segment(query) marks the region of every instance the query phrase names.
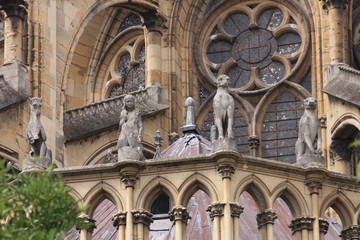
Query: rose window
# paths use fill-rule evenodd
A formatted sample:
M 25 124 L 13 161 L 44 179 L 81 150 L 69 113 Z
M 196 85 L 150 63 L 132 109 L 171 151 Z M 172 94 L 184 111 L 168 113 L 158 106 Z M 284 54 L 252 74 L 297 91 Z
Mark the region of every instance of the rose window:
M 225 74 L 229 75 L 231 82 L 231 87 L 239 89 L 241 91 L 257 91 L 261 89 L 266 89 L 286 79 L 292 81 L 291 76 L 300 66 L 305 55 L 309 40 L 303 35 L 304 29 L 297 24 L 301 21 L 290 10 L 282 6 L 269 3 L 261 3 L 249 5 L 238 4 L 230 8 L 219 8 L 210 15 L 206 22 L 210 28 L 205 28 L 199 40 L 199 47 L 205 55 L 198 56 L 198 61 L 202 72 L 207 80 L 214 84 L 215 77 L 219 74 Z

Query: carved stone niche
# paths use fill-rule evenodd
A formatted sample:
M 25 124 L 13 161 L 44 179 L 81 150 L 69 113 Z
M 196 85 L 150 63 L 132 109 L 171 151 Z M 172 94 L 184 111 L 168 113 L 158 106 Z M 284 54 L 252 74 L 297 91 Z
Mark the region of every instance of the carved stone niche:
M 105 131 L 117 129 L 123 104 L 123 96 L 117 97 L 94 103 L 78 108 L 66 111 L 64 115 L 64 128 L 65 142 L 70 142 L 91 136 Z M 140 112 L 143 118 L 153 115 L 160 111 L 167 109 L 169 105 L 165 104 L 167 97 L 166 90 L 160 86 L 156 85 L 148 88 L 131 93 L 135 98 L 136 105 Z
M 27 70 L 25 66 L 17 62 L 13 62 L 11 63 L 7 63 L 0 67 L 0 109 L 3 109 L 12 105 L 20 102 L 30 96 L 31 85 L 27 77 Z

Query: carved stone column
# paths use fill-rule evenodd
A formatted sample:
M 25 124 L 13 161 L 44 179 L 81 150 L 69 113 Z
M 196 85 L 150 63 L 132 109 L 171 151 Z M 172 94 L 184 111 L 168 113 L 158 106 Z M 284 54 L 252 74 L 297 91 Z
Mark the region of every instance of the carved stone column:
M 208 211 L 211 219 L 213 222 L 213 240 L 220 240 L 221 238 L 220 218 L 224 216 L 224 208 L 226 204 L 221 202 L 215 202 L 207 208 L 206 211 Z
M 354 225 L 343 229 L 341 233 L 341 236 L 342 240 L 347 240 L 360 239 L 360 226 L 358 225 Z
M 262 237 L 260 238 L 263 239 L 272 240 L 273 238 L 273 227 L 275 219 L 277 219 L 276 212 L 270 209 L 267 209 L 257 214 L 257 219 L 256 217 L 258 228 Z
M 88 215 L 84 214 L 83 214 L 79 216 L 79 218 L 84 219 L 87 224 L 86 224 L 87 226 L 82 228 L 78 227 L 77 226 L 77 230 L 79 230 L 80 234 L 80 240 L 86 240 L 91 239 L 92 234 L 94 229 L 96 228 L 95 220 L 91 219 Z
M 133 197 L 133 193 L 136 182 L 138 179 L 138 172 L 139 170 L 135 167 L 126 167 L 128 168 L 124 168 L 120 174 L 121 178 L 121 180 L 124 184 L 126 189 L 126 209 L 125 209 L 127 213 L 126 218 L 126 222 L 125 239 L 128 240 L 133 240 L 134 238 L 133 216 L 131 211 L 133 210 L 133 204 L 134 200 Z
M 222 233 L 224 239 L 233 239 L 233 229 L 234 227 L 232 219 L 230 206 L 231 192 L 231 178 L 232 176 L 235 172 L 235 161 L 232 159 L 219 159 L 217 162 L 217 169 L 220 174 L 221 174 L 223 182 L 223 200 L 225 204 L 224 211 L 224 215 L 222 219 L 220 219 L 224 222 L 220 225 L 225 229 L 221 229 L 221 233 Z
M 125 240 L 125 235 L 126 217 L 127 213 L 122 211 L 119 212 L 113 216 L 112 220 L 113 222 L 113 226 L 117 228 L 118 232 L 118 239 L 121 240 Z
M 300 216 L 302 217 L 297 217 L 291 220 L 291 224 L 288 226 L 292 229 L 292 233 L 295 239 L 309 240 L 309 232 L 312 231 L 313 227 L 313 222 L 315 218 L 314 217 L 306 216 Z
M 257 156 L 258 154 L 258 148 L 260 144 L 260 140 L 258 136 L 254 135 L 253 135 L 248 138 L 248 144 L 251 150 L 251 155 L 253 156 Z
M 161 83 L 162 60 L 161 55 L 162 50 L 161 47 L 162 29 L 164 29 L 164 24 L 166 20 L 164 16 L 163 16 L 158 12 L 154 10 L 151 10 L 141 15 L 143 18 L 143 25 L 147 28 L 146 39 L 146 55 L 147 73 L 145 86 L 148 87 L 157 83 Z
M 4 17 L 4 62 L 7 63 L 13 62 L 17 62 L 24 63 L 23 44 L 24 39 L 23 39 L 26 20 L 27 14 L 28 1 L 22 0 L 0 0 L 0 10 L 3 10 L 5 16 Z
M 170 217 L 170 221 L 175 221 L 175 240 L 185 240 L 186 238 L 186 231 L 187 221 L 191 218 L 186 208 L 182 206 L 174 206 L 170 212 L 169 213 Z
M 134 218 L 134 222 L 137 230 L 136 233 L 136 238 L 137 240 L 141 240 L 148 239 L 149 231 L 149 226 L 153 221 L 152 216 L 154 215 L 144 209 L 142 210 L 133 210 L 132 213 Z
M 233 219 L 233 224 L 234 228 L 233 233 L 234 239 L 239 239 L 239 218 L 244 209 L 244 207 L 237 203 L 232 202 L 230 205 L 231 215 Z
M 309 177 L 305 182 L 305 184 L 308 188 L 310 192 L 311 198 L 311 204 L 312 214 L 314 218 L 313 235 L 313 240 L 318 240 L 320 239 L 320 235 L 319 216 L 319 195 L 322 188 L 322 179 Z
M 345 49 L 349 47 L 347 43 L 349 37 L 345 30 L 344 31 L 344 26 L 348 26 L 349 22 L 347 17 L 349 14 L 348 10 L 349 0 L 322 0 L 323 5 L 323 9 L 328 12 L 329 28 L 330 28 L 328 32 L 329 38 L 329 45 L 330 63 L 349 63 L 349 57 L 344 58 L 345 53 Z

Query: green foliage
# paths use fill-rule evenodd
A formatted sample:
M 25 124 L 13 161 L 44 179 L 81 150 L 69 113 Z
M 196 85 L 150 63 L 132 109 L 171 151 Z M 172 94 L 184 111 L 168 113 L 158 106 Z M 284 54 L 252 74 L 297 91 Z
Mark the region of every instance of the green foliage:
M 79 209 L 76 200 L 69 195 L 71 189 L 62 182 L 60 176 L 52 173 L 53 167 L 41 172 L 29 172 L 18 175 L 14 174 L 11 167 L 5 167 L 4 162 L 0 162 L 0 239 L 37 240 L 47 240 L 60 239 L 60 232 L 68 231 L 75 226 L 84 226 L 84 220 L 77 218 L 83 209 Z

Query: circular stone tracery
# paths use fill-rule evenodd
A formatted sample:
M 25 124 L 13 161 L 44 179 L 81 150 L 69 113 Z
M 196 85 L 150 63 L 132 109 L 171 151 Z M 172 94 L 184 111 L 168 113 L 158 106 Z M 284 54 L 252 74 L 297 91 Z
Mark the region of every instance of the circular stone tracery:
M 232 49 L 232 56 L 237 63 L 237 64 L 242 66 L 249 71 L 253 67 L 257 67 L 262 68 L 268 65 L 272 62 L 272 57 L 275 52 L 277 48 L 277 43 L 273 36 L 271 32 L 266 30 L 260 29 L 256 29 L 252 30 L 248 30 L 240 34 L 236 39 Z

